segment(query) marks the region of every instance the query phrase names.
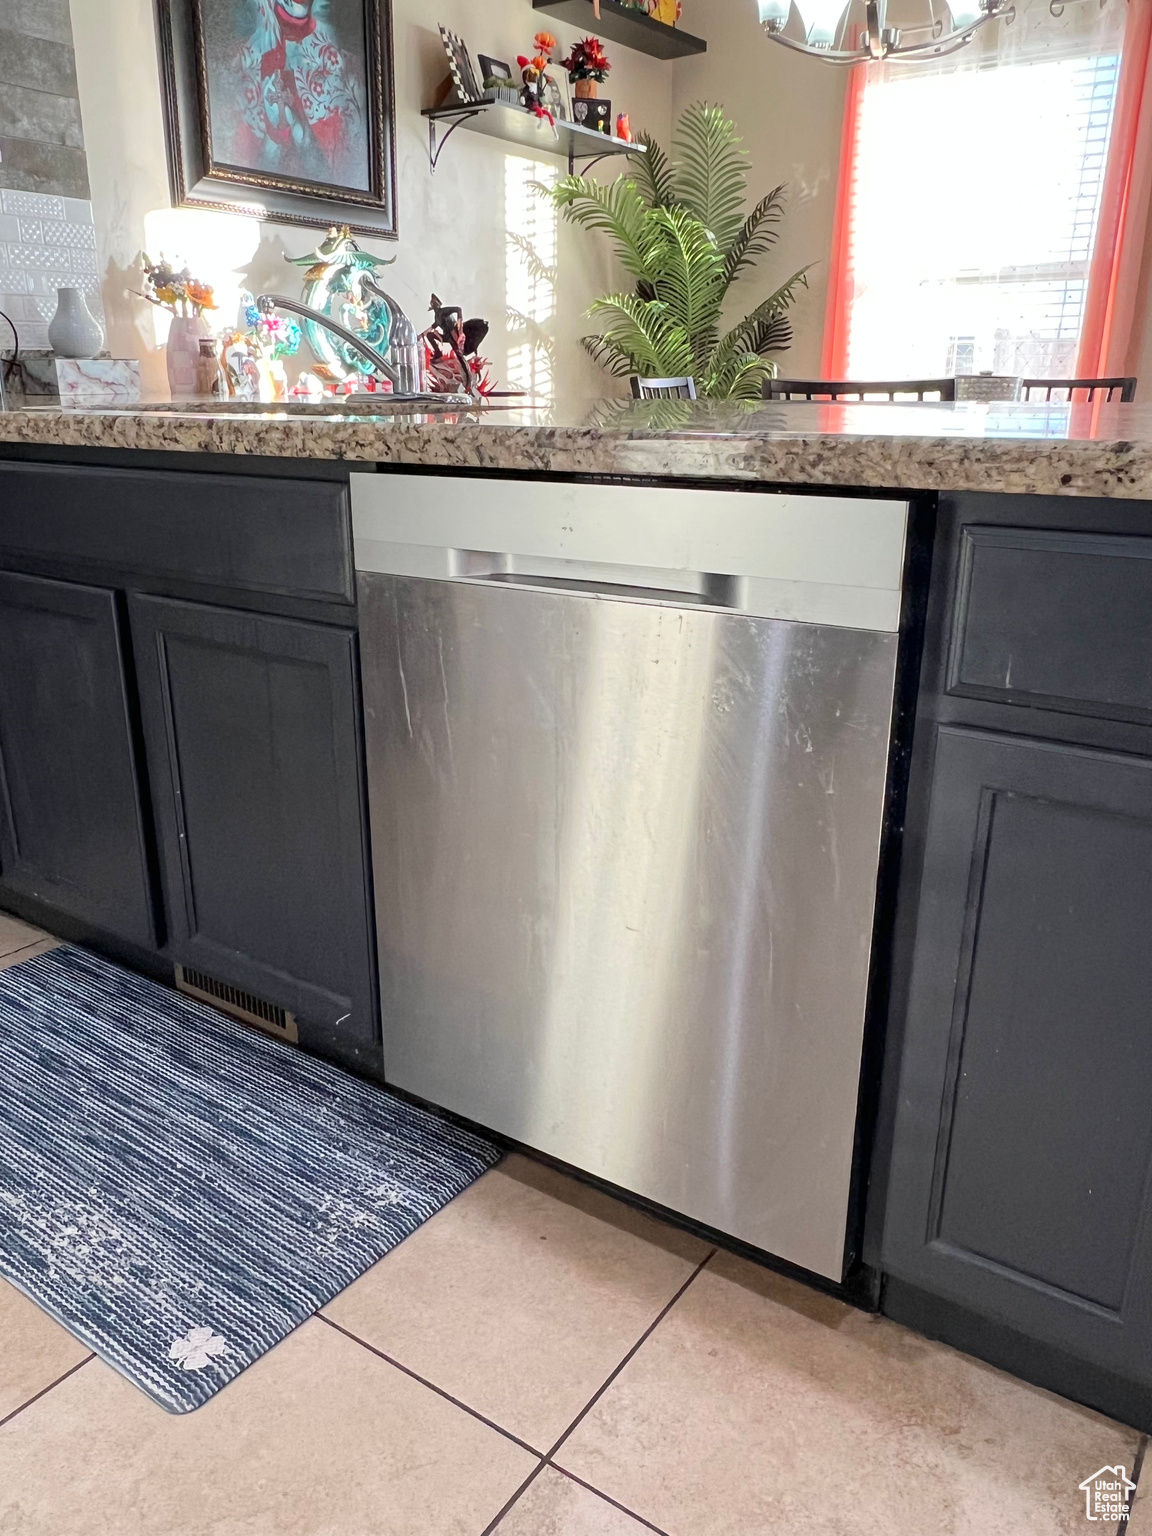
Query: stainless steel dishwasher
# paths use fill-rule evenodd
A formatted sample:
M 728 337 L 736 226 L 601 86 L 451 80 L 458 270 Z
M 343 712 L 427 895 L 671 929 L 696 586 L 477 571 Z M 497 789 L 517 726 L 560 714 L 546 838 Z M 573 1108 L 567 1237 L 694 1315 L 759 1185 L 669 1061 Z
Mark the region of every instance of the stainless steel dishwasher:
M 907 504 L 895 501 L 380 472 L 352 474 L 386 1079 L 403 1089 L 824 1276 L 841 1279 L 894 689 Z

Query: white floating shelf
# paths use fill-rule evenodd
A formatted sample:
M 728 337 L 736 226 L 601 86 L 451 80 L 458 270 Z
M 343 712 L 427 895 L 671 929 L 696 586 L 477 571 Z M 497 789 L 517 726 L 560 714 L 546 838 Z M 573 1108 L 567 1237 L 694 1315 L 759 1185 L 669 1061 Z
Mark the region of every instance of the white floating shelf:
M 429 121 L 429 152 L 431 168 L 435 171 L 440 155 L 450 135 L 459 127 L 516 145 L 534 154 L 546 154 L 568 159 L 570 172 L 578 160 L 595 160 L 608 156 L 646 153 L 645 147 L 565 120 L 556 120 L 555 129 L 524 107 L 501 101 L 483 100 L 470 103 L 457 103 L 424 110 L 423 114 Z

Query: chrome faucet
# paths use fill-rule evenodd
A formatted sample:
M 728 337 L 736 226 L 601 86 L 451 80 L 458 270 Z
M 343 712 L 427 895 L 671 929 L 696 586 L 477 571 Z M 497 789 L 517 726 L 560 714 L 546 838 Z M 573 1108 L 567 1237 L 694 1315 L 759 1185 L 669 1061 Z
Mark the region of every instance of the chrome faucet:
M 333 226 L 314 251 L 303 257 L 285 257 L 290 265 L 305 268 L 303 298 L 297 301 L 277 294 L 260 295 L 257 307 L 275 307 L 304 318 L 307 338 L 318 359 L 340 376 L 347 368 L 347 359 L 333 347 L 330 337 L 359 355 L 400 396 L 416 399 L 425 395 L 423 349 L 417 329 L 394 298 L 378 283 L 379 270 L 396 259 L 376 256 L 359 248 L 348 226 Z M 350 302 L 365 319 L 364 334 L 356 334 L 331 316 L 332 309 Z
M 300 301 L 276 294 L 261 294 L 256 302 L 259 307 L 271 306 L 296 315 L 325 330 L 353 349 L 368 361 L 381 377 L 390 381 L 397 397 L 423 397 L 426 393 L 420 351 L 420 342 L 414 324 L 390 295 L 369 281 L 368 286 L 388 304 L 392 315 L 392 334 L 387 354 L 380 352 L 362 338 L 321 311 Z M 469 402 L 474 398 L 471 392 L 455 395 L 428 395 L 429 399 L 444 403 Z
M 386 379 L 390 381 L 395 389 L 401 389 L 400 370 L 389 359 L 351 331 L 320 311 L 300 301 L 276 294 L 261 294 L 256 301 L 260 308 L 271 306 L 302 317 L 326 330 L 359 353 Z

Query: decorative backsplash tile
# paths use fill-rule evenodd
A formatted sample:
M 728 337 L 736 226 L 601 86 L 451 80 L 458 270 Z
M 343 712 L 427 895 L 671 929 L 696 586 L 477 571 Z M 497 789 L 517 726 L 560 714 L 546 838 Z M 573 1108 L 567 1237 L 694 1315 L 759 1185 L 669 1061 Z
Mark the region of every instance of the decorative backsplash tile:
M 58 196 L 6 189 L 0 191 L 0 206 L 5 214 L 58 219 L 65 219 L 64 199 Z M 75 205 L 79 200 L 69 199 Z
M 0 191 L 0 310 L 15 323 L 23 350 L 43 350 L 48 347 L 47 328 L 56 308 L 56 290 L 61 287 L 76 287 L 84 294 L 90 311 L 103 323 L 98 267 L 91 204 L 79 199 L 4 189 Z

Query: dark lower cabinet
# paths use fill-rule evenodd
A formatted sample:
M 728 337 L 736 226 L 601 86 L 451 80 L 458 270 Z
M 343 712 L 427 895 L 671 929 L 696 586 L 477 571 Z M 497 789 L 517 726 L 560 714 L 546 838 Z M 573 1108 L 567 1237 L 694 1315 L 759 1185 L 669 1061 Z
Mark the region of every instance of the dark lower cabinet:
M 1152 763 L 1112 754 L 943 727 L 939 733 L 913 972 L 884 1258 L 888 1270 L 1120 1374 L 1152 1374 L 1152 901 Z
M 1147 670 L 1149 619 L 1129 590 L 1152 564 L 1147 508 L 988 496 L 942 500 L 914 757 L 893 977 L 892 1083 L 885 1123 L 890 1134 L 879 1259 L 887 1278 L 883 1306 L 890 1315 L 1144 1428 L 1152 1428 L 1152 736 L 1137 683 Z
M 116 596 L 110 589 L 0 572 L 0 890 L 48 906 L 93 929 L 150 949 L 157 943 L 142 802 L 133 743 L 129 687 L 123 666 Z
M 354 1062 L 374 1063 L 378 1053 L 370 898 L 359 740 L 355 635 L 348 630 L 132 593 L 130 616 L 170 931 L 169 946 L 174 960 L 292 1011 L 299 1020 L 301 1041 Z

